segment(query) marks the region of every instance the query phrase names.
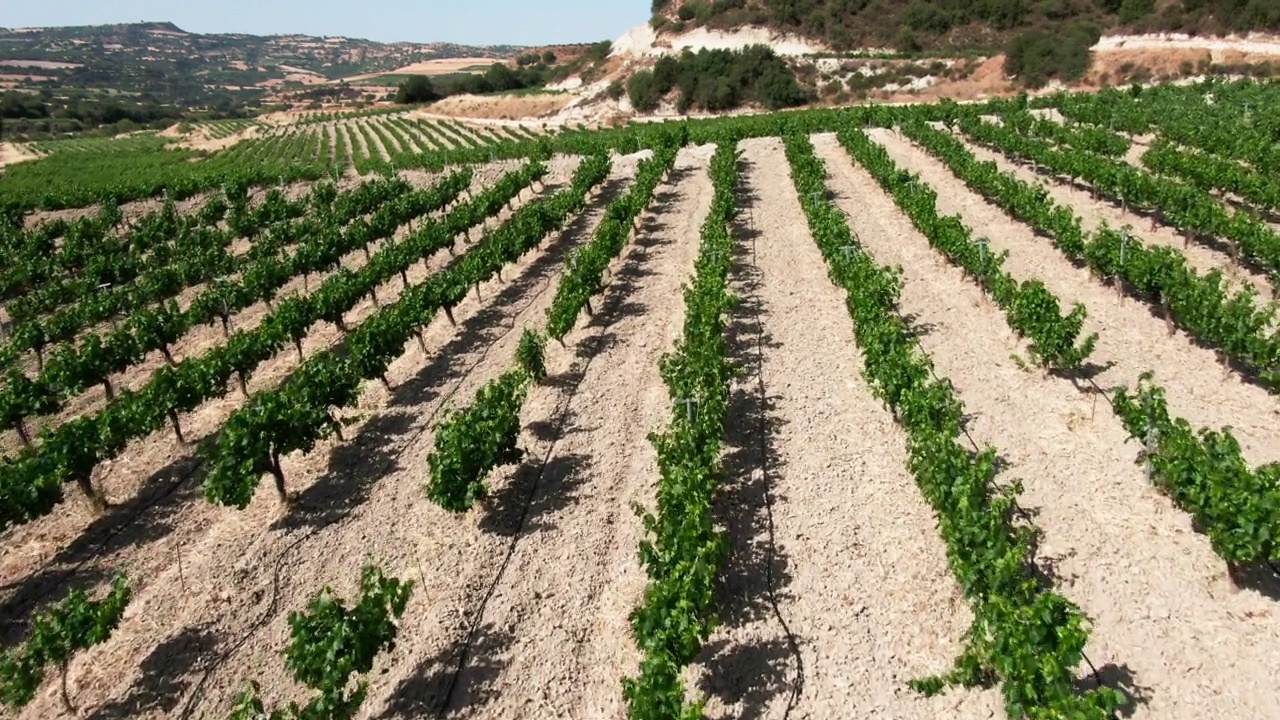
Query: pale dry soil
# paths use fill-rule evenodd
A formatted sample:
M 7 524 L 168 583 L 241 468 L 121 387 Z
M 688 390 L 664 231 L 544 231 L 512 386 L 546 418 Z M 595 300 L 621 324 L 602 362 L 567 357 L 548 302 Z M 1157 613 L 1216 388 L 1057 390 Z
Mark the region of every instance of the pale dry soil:
M 1131 210 L 1126 210 L 1105 199 L 1097 199 L 1087 190 L 1057 179 L 1047 179 L 1030 168 L 1001 154 L 971 142 L 962 136 L 956 136 L 979 160 L 995 162 L 1001 171 L 1010 172 L 1022 181 L 1045 187 L 1055 202 L 1073 210 L 1086 231 L 1093 232 L 1105 225 L 1115 230 L 1129 226 L 1141 242 L 1172 247 L 1184 255 L 1190 266 L 1203 274 L 1215 269 L 1220 270 L 1229 286 L 1235 291 L 1248 285 L 1257 290 L 1263 299 L 1269 297 L 1271 288 L 1265 274 L 1239 264 L 1230 254 L 1197 242 L 1187 242 L 1177 228 L 1151 219 Z
M 619 676 L 636 662 L 626 641 L 627 614 L 638 598 L 644 577 L 634 559 L 639 527 L 626 499 L 576 489 L 597 475 L 583 476 L 582 463 L 613 456 L 600 451 L 579 412 L 609 417 L 639 451 L 647 428 L 616 408 L 620 394 L 633 395 L 630 382 L 611 372 L 612 362 L 590 363 L 590 358 L 625 343 L 611 325 L 573 334 L 566 351 L 553 348 L 549 360 L 554 380 L 535 390 L 525 410 L 532 461 L 495 479 L 493 499 L 468 515 L 453 517 L 423 497 L 431 425 L 442 405 L 465 403 L 480 383 L 509 368 L 521 327 L 541 323 L 567 250 L 591 234 L 609 197 L 626 188 L 637 159 L 619 160 L 613 178 L 590 208 L 538 252 L 503 272 L 503 280 L 486 283 L 454 312 L 460 328 L 438 318 L 425 333 L 426 356 L 413 343 L 389 373 L 391 392 L 374 383 L 367 388 L 346 443 L 327 441 L 306 457 L 289 457 L 285 470 L 296 498 L 286 513 L 265 486 L 246 511 L 212 508 L 189 492 L 167 520 L 182 532 L 149 540 L 148 557 L 132 556 L 139 595 L 113 640 L 78 659 L 70 671 L 73 696 L 96 716 L 221 716 L 246 677 L 260 678 L 270 701 L 303 694 L 286 681 L 278 652 L 287 642 L 286 610 L 299 608 L 326 582 L 349 596 L 365 558 L 381 560 L 394 574 L 419 580 L 395 654 L 379 661 L 367 710 L 374 717 L 417 717 L 440 701 L 484 714 L 510 714 L 524 699 L 525 675 L 560 671 L 541 662 L 576 660 L 568 670 L 595 678 L 577 703 L 619 705 Z M 572 658 L 542 652 L 536 630 L 521 631 L 518 645 L 504 629 L 547 603 L 568 602 L 572 594 L 544 584 L 569 581 L 556 576 L 564 556 L 547 554 L 544 542 L 579 544 L 578 533 L 605 527 L 570 517 L 604 501 L 614 504 L 601 512 L 617 518 L 617 539 L 600 558 L 610 569 L 581 570 L 589 582 L 624 582 L 631 594 L 609 584 L 579 602 L 598 602 L 598 618 L 572 616 L 585 623 L 609 623 L 609 635 L 576 631 L 590 641 Z M 695 224 L 696 202 L 708 203 L 707 147 L 682 154 L 678 196 L 668 186 L 659 192 L 666 199 L 646 250 L 618 270 L 618 299 L 603 311 L 638 324 L 647 304 L 680 310 L 679 275 L 651 290 L 649 271 L 677 273 L 677 243 L 689 236 L 666 225 Z M 631 500 L 643 501 L 657 472 L 641 450 L 629 471 L 621 467 L 614 484 L 632 483 Z M 675 314 L 670 331 L 629 362 L 656 375 L 656 358 L 680 326 Z M 496 707 L 487 688 L 494 664 L 509 657 L 512 669 L 499 680 L 501 705 Z M 56 693 L 50 690 L 27 710 L 28 717 L 57 716 Z M 660 383 L 642 398 L 662 415 L 664 396 Z M 456 683 L 452 672 L 466 637 L 473 638 Z M 522 537 L 542 552 L 522 552 L 516 541 Z M 567 608 L 553 606 L 539 612 L 565 618 Z M 700 170 L 706 193 L 689 191 Z M 503 557 L 514 548 L 510 572 L 503 572 Z M 485 602 L 487 587 L 497 584 L 492 605 Z M 599 659 L 620 652 L 609 668 Z
M 430 109 L 433 113 L 454 117 L 505 120 L 531 119 L 548 116 L 566 107 L 575 97 L 570 93 L 539 93 L 534 94 L 487 96 L 465 95 L 455 95 L 432 104 Z
M 531 455 L 542 462 L 535 478 L 515 478 L 516 485 L 530 482 L 528 517 L 503 571 L 496 557 L 489 565 L 489 574 L 500 572 L 473 622 L 477 632 L 453 694 L 442 700 L 460 717 L 620 717 L 624 712 L 620 678 L 633 672 L 638 662 L 627 617 L 640 600 L 646 578 L 635 557 L 642 532 L 631 506 L 650 503 L 657 474 L 656 456 L 645 435 L 665 423 L 671 407 L 658 371 L 658 360 L 680 334 L 684 314 L 680 286 L 691 275 L 697 250 L 697 229 L 708 210 L 712 194 L 707 165 L 713 148 L 705 146 L 682 150 L 669 181 L 658 186 L 653 209 L 631 249 L 614 266 L 612 284 L 604 296 L 593 300 L 595 318 L 584 318 L 566 340 L 569 353 L 552 344 L 549 360 L 559 408 L 534 405 L 525 420 L 536 430 Z
M 819 136 L 819 147 L 832 173 L 831 185 L 864 245 L 880 263 L 906 267 L 901 310 L 916 325 L 940 375 L 951 380 L 972 418 L 969 429 L 977 443 L 992 443 L 1010 465 L 1002 477 L 1022 479 L 1025 484 L 1020 500 L 1044 534 L 1036 553 L 1039 564 L 1094 623 L 1086 653 L 1105 683 L 1125 689 L 1134 700 L 1124 712 L 1137 718 L 1274 717 L 1280 712 L 1280 698 L 1265 690 L 1280 667 L 1280 624 L 1273 587 L 1234 588 L 1206 537 L 1193 531 L 1189 517 L 1149 485 L 1135 460 L 1136 448 L 1104 401 L 1095 402 L 1068 381 L 1021 369 L 1011 356 L 1025 353 L 994 304 L 931 246 L 830 136 Z M 920 151 L 895 140 L 890 133 L 875 133 L 902 167 L 916 171 L 939 193 L 939 212 L 959 212 L 976 233 L 991 238 L 993 248 L 1012 251 L 1006 267 L 1017 279 L 1039 278 L 1067 301 L 1083 299 L 1091 310 L 1086 329 L 1101 333 L 1095 362 L 1117 364 L 1098 381 L 1105 386 L 1152 366 L 1168 388 L 1175 413 L 1201 404 L 1199 416 L 1226 416 L 1243 430 L 1250 429 L 1256 456 L 1275 452 L 1274 423 L 1264 424 L 1274 401 L 1237 381 L 1225 382 L 1180 338 L 1168 338 L 1161 323 L 1139 308 L 1124 304 L 1042 245 L 1044 241 L 971 192 Z
M 35 152 L 29 149 L 25 144 L 19 143 L 4 142 L 0 144 L 0 169 L 7 165 L 25 161 L 38 159 L 39 155 Z
M 308 276 L 297 276 L 276 291 L 273 300 L 254 304 L 235 313 L 230 324 L 232 330 L 251 331 L 269 314 L 276 302 L 297 293 L 306 293 L 319 287 L 331 273 L 312 273 Z M 62 411 L 56 415 L 28 418 L 26 424 L 33 438 L 40 429 L 59 425 L 73 418 L 87 413 L 100 411 L 106 404 L 105 388 L 99 383 L 66 402 Z M 399 242 L 412 230 L 428 219 L 439 219 L 452 210 L 453 206 L 495 181 L 502 173 L 516 169 L 516 162 L 505 161 L 478 167 L 475 171 L 470 188 L 455 202 L 422 218 L 417 218 L 400 227 L 394 241 Z M 210 325 L 191 329 L 169 347 L 176 362 L 201 355 L 226 341 L 219 321 Z M 139 390 L 165 361 L 159 350 L 149 352 L 143 361 L 111 376 L 111 381 L 117 393 L 122 389 Z M 413 170 L 400 173 L 404 179 L 419 188 L 429 186 L 439 181 L 443 174 Z M 183 290 L 173 299 L 184 312 L 207 287 L 208 283 L 198 283 Z M 341 259 L 338 266 L 356 271 L 366 261 L 366 252 L 356 249 Z M 0 449 L 7 453 L 17 451 L 21 445 L 15 431 L 0 436 Z M 104 322 L 82 331 L 75 342 L 79 345 L 89 333 L 104 335 L 112 328 L 111 322 Z M 37 376 L 34 352 L 24 353 L 23 364 L 28 376 Z M 372 255 L 388 243 L 387 239 L 369 244 L 368 254 Z M 296 245 L 283 249 L 286 254 L 296 252 Z M 238 242 L 247 250 L 248 242 L 241 238 Z M 238 279 L 240 274 L 234 272 L 229 278 Z M 46 351 L 46 358 L 52 355 L 52 349 Z
M 184 483 L 195 469 L 193 447 L 179 445 L 168 429 L 134 441 L 127 452 L 115 461 L 103 463 L 95 474 L 95 482 L 118 507 L 106 517 L 95 519 L 74 489 L 68 492 L 68 501 L 48 516 L 7 531 L 0 559 L 8 633 L 25 620 L 33 604 L 65 592 L 67 579 L 78 585 L 91 584 L 107 572 L 103 565 L 133 573 L 144 563 L 171 562 L 168 549 L 150 547 L 173 530 L 179 544 L 183 533 L 196 532 L 208 521 L 197 518 L 186 524 L 180 513 L 213 511 L 198 501 L 198 490 Z M 211 435 L 243 401 L 233 379 L 228 394 L 182 416 L 181 424 L 189 442 Z M 275 386 L 296 368 L 300 360 L 291 347 L 259 366 L 249 379 L 249 392 Z M 303 343 L 307 357 L 340 340 L 340 333 L 329 323 L 317 323 Z M 547 185 L 542 192 L 551 192 L 571 174 L 577 158 L 564 158 L 552 163 Z M 410 282 L 417 282 L 450 259 L 444 251 L 408 271 Z M 348 323 L 355 324 L 376 309 L 367 297 L 345 315 Z M 380 287 L 377 294 L 384 303 L 400 293 L 401 280 L 397 277 Z M 205 328 L 195 334 L 205 345 L 221 341 L 221 329 Z M 263 307 L 243 310 L 232 322 L 246 324 L 260 319 Z M 510 214 L 505 211 L 487 221 L 485 227 L 495 226 Z M 526 188 L 516 208 L 533 197 L 535 192 Z M 363 263 L 363 253 L 349 255 L 346 262 Z M 478 239 L 481 233 L 474 229 L 470 239 Z M 464 237 L 459 247 L 468 245 Z
M 854 342 L 843 292 L 828 281 L 824 259 L 810 236 L 779 138 L 745 140 L 738 250 L 732 290 L 744 299 L 730 318 L 732 357 L 746 372 L 735 382 L 727 429 L 726 482 L 717 499 L 719 519 L 731 538 L 717 609 L 725 622 L 710 639 L 697 665 L 698 688 L 710 696 L 710 718 L 805 718 L 987 718 L 1002 712 L 997 692 L 964 690 L 928 699 L 907 689 L 906 681 L 948 669 L 972 618 L 951 575 L 931 511 L 907 470 L 906 437 L 861 378 L 862 358 Z
M 1146 304 L 1122 295 L 1104 285 L 1086 269 L 1075 267 L 1045 239 L 969 189 L 939 161 L 888 130 L 871 130 L 872 137 L 883 144 L 900 168 L 916 173 L 938 193 L 939 214 L 959 214 L 977 237 L 987 237 L 994 252 L 1010 251 L 1004 268 L 1020 281 L 1038 277 L 1063 303 L 1065 312 L 1077 301 L 1087 307 L 1084 333 L 1097 332 L 1100 336 L 1093 361 L 1102 367 L 1094 379 L 1102 388 L 1135 384 L 1141 373 L 1154 370 L 1156 382 L 1166 388 L 1171 413 L 1187 419 L 1194 427 L 1232 427 L 1252 464 L 1280 461 L 1280 399 L 1233 372 L 1228 376 L 1213 351 L 1196 345 L 1180 330 L 1170 337 L 1165 321 Z

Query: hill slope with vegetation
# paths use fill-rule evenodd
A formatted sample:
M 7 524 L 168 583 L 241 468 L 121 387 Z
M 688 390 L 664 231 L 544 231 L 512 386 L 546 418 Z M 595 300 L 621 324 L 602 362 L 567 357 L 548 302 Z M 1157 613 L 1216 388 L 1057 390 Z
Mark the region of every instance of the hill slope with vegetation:
M 952 52 L 1000 49 L 1018 34 L 1031 30 L 1057 32 L 1065 25 L 1088 23 L 1097 32 L 1174 32 L 1217 35 L 1256 30 L 1280 30 L 1280 3 L 1270 0 L 907 0 L 652 0 L 653 24 L 656 29 L 678 32 L 695 27 L 729 29 L 747 25 L 766 26 L 820 41 L 837 51 L 877 48 Z
M 1105 33 L 1181 33 L 1193 35 L 1222 35 L 1241 32 L 1280 30 L 1280 3 L 1270 0 L 652 0 L 650 25 L 661 36 L 673 36 L 697 29 L 732 32 L 745 27 L 765 28 L 829 48 L 833 53 L 888 53 L 895 56 L 951 57 L 1004 54 L 1004 73 L 1026 87 L 1039 87 L 1051 80 L 1079 79 L 1090 69 L 1091 49 Z
M 453 57 L 511 59 L 525 49 L 512 46 L 469 47 L 450 43 L 384 43 L 341 37 L 314 37 L 302 35 L 262 36 L 239 34 L 202 34 L 187 32 L 171 23 L 136 23 L 123 25 L 0 29 L 0 120 L 5 138 L 16 136 L 35 139 L 123 123 L 121 130 L 165 125 L 198 112 L 204 117 L 238 117 L 275 100 L 282 92 L 332 84 L 345 77 L 391 71 L 413 63 Z

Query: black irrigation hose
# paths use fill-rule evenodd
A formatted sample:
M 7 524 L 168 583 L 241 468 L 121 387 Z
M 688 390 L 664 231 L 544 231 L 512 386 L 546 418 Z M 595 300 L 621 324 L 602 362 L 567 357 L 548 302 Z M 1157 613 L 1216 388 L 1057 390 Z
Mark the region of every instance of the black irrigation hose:
M 492 581 L 472 616 L 473 620 L 460 649 L 457 665 L 450 677 L 449 683 L 438 707 L 435 712 L 436 717 L 444 717 L 452 703 L 453 697 L 482 623 L 487 606 L 502 579 L 515 551 L 523 532 L 530 508 L 545 475 L 548 464 L 563 434 L 571 404 L 585 378 L 592 361 L 600 354 L 603 348 L 598 348 L 585 359 L 577 379 L 560 408 L 553 437 L 540 463 L 540 468 L 523 500 L 518 521 L 504 557 Z M 607 309 L 603 308 L 600 316 L 608 317 L 617 310 L 626 294 L 616 294 Z M 551 286 L 549 281 L 539 295 Z
M 1095 665 L 1082 649 L 1081 653 L 1082 657 L 1090 669 L 1091 674 L 1099 687 L 1103 687 L 1104 685 Z M 1033 526 L 1033 518 L 1030 513 L 1023 508 L 1015 497 L 1012 506 L 1022 519 Z M 973 447 L 975 453 L 981 452 L 980 447 L 969 432 L 967 428 L 962 425 L 961 430 Z M 920 351 L 927 357 L 931 357 L 923 345 L 919 337 L 913 334 L 913 338 Z M 926 365 L 935 382 L 941 384 L 942 380 L 934 371 L 932 361 Z M 893 311 L 903 323 L 905 327 L 912 327 L 896 308 Z M 1099 387 L 1089 378 L 1088 380 L 1095 388 Z M 1117 718 L 1117 714 L 1113 712 L 1112 717 Z
M 126 520 L 109 531 L 88 554 L 74 564 L 62 578 L 44 589 L 23 606 L 29 606 L 37 603 L 55 593 L 63 587 L 89 563 L 97 559 L 102 552 L 113 539 L 129 528 L 146 513 L 171 496 L 197 472 L 204 464 L 204 458 L 197 455 L 191 467 L 167 487 L 157 493 L 151 500 L 136 508 L 135 512 Z M 0 591 L 5 591 L 19 587 L 28 579 L 24 578 L 7 585 L 0 586 Z M 186 447 L 194 449 L 199 446 L 199 442 L 185 443 Z M 474 364 L 459 380 L 465 379 L 474 369 Z M 428 418 L 428 424 L 434 419 L 439 409 Z M 446 401 L 456 392 L 456 388 L 445 397 Z M 489 351 L 487 347 L 480 357 L 481 361 Z M 545 286 L 539 294 L 546 290 Z M 215 430 L 214 435 L 219 431 Z
M 767 422 L 763 411 L 767 402 L 767 391 L 764 379 L 764 335 L 762 314 L 757 304 L 754 315 L 758 330 L 755 341 L 757 388 L 762 410 L 757 429 L 759 439 L 768 532 L 768 547 L 765 564 L 767 593 L 775 618 L 785 634 L 788 646 L 796 664 L 796 674 L 790 697 L 782 717 L 786 720 L 798 703 L 804 687 L 805 679 L 804 663 L 798 639 L 789 626 L 782 614 L 777 597 L 774 573 L 774 561 L 776 557 L 776 543 L 773 490 L 769 481 L 769 458 Z M 759 275 L 759 267 L 757 259 L 757 232 L 754 221 L 754 213 L 748 210 L 748 218 L 751 230 L 750 265 Z
M 204 672 L 184 707 L 181 717 L 185 719 L 191 717 L 195 701 L 200 696 L 209 677 L 255 634 L 269 618 L 275 615 L 280 586 L 280 568 L 291 552 L 322 530 L 350 519 L 353 515 L 349 514 L 335 518 L 327 523 L 314 527 L 285 548 L 277 560 L 272 587 L 272 602 L 262 617 L 249 628 L 235 645 L 229 649 Z M 393 466 L 424 432 L 432 428 L 435 420 L 471 375 L 488 356 L 490 351 L 504 340 L 518 326 L 514 321 L 510 327 L 481 351 L 473 363 L 459 377 L 451 390 L 440 398 L 435 409 L 427 415 L 425 420 L 396 453 L 390 456 L 383 462 L 377 476 L 382 478 L 389 467 Z M 513 314 L 513 318 L 522 314 L 543 295 L 550 285 L 549 280 L 535 295 Z

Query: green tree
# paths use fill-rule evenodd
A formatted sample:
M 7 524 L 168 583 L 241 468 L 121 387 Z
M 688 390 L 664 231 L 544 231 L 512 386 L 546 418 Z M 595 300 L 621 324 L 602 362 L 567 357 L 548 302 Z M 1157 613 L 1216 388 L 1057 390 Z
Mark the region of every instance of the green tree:
M 515 71 L 503 63 L 494 63 L 485 74 L 485 79 L 494 92 L 502 92 L 519 89 L 523 86 Z
M 596 62 L 602 62 L 607 59 L 612 48 L 612 42 L 608 39 L 589 45 L 586 55 L 589 60 Z
M 628 81 L 627 87 L 628 95 L 633 106 L 638 112 L 648 112 L 657 108 L 661 97 L 656 79 L 653 71 L 645 69 L 635 72 Z
M 396 102 L 402 104 L 411 104 L 431 102 L 439 98 L 431 79 L 424 75 L 412 75 L 399 86 L 396 96 Z

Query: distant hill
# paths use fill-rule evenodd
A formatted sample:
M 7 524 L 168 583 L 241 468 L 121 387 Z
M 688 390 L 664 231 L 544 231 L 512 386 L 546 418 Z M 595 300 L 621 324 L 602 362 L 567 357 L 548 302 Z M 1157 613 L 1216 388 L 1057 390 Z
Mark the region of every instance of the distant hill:
M 871 48 L 957 52 L 1002 48 L 1011 38 L 1027 30 L 1038 29 L 1050 32 L 1087 22 L 1097 32 L 1171 32 L 1212 35 L 1249 31 L 1280 31 L 1280 3 L 1276 0 L 652 0 L 653 24 L 660 32 L 679 32 L 696 27 L 727 30 L 745 26 L 767 27 L 815 40 L 837 51 Z
M 513 58 L 525 48 L 506 45 L 475 47 L 446 43 L 383 43 L 343 37 L 317 37 L 298 35 L 197 34 L 188 32 L 167 21 L 117 25 L 0 29 L 0 90 L 82 90 L 138 96 L 154 102 L 184 106 L 206 105 L 216 98 L 231 95 L 237 103 L 270 95 L 272 90 L 287 85 L 300 86 L 354 75 L 383 72 L 421 61 L 454 57 Z

